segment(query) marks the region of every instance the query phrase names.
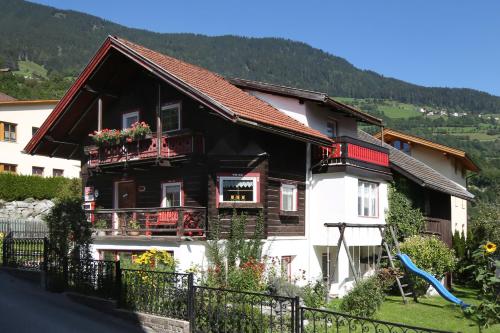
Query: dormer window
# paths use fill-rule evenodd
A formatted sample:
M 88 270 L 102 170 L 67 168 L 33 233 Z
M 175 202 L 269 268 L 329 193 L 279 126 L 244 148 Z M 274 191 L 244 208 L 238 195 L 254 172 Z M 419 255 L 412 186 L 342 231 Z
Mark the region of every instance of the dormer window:
M 161 108 L 161 112 L 160 116 L 161 120 L 162 132 L 168 132 L 178 130 L 181 128 L 181 118 L 180 114 L 181 110 L 181 103 L 177 103 L 173 104 L 172 103 L 168 104 L 164 104 Z

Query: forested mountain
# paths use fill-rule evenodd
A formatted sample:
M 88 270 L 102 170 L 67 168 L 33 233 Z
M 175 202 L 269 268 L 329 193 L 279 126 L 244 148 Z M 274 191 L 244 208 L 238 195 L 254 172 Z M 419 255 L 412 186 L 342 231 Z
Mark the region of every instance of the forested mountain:
M 374 72 L 357 69 L 347 61 L 300 42 L 276 38 L 248 38 L 233 36 L 210 37 L 192 34 L 163 34 L 129 28 L 89 15 L 73 11 L 66 11 L 18 0 L 0 0 L 0 67 L 6 67 L 17 68 L 20 60 L 28 60 L 44 66 L 49 72 L 49 77 L 58 79 L 60 89 L 48 89 L 37 87 L 42 95 L 52 94 L 58 97 L 69 83 L 62 80 L 62 76 L 72 77 L 79 72 L 108 34 L 117 35 L 159 51 L 202 66 L 228 77 L 239 77 L 328 92 L 332 96 L 391 99 L 414 104 L 450 108 L 479 113 L 500 113 L 500 98 L 486 93 L 470 89 L 428 88 L 385 77 Z M 12 88 L 35 83 L 19 80 L 20 82 L 10 83 Z

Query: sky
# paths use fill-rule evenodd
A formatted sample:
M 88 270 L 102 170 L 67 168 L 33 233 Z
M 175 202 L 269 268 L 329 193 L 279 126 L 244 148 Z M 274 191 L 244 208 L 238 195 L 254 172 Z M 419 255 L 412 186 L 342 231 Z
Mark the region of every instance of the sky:
M 126 26 L 160 32 L 188 32 L 214 36 L 219 35 L 235 35 L 253 37 L 280 37 L 304 42 L 327 52 L 344 58 L 359 68 L 375 71 L 383 75 L 426 86 L 473 88 L 500 96 L 500 0 L 421 0 L 417 1 L 397 0 L 305 0 L 301 1 L 263 0 L 242 1 L 238 0 L 184 0 L 180 1 L 152 0 L 33 0 L 33 2 L 64 9 L 72 9 L 101 17 Z

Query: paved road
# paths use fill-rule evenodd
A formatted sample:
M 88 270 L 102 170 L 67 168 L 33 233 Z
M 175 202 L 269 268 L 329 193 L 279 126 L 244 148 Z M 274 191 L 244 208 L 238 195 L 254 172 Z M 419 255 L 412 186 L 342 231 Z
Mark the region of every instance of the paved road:
M 65 295 L 46 292 L 34 284 L 15 278 L 0 270 L 0 333 L 7 333 L 64 333 L 68 332 L 115 333 L 132 333 L 147 332 L 130 323 L 108 315 L 103 314 L 95 310 L 71 301 Z

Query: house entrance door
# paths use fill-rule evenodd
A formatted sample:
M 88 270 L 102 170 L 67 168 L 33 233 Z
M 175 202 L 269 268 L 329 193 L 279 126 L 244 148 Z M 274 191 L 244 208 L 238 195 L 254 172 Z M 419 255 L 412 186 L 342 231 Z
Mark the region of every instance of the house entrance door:
M 134 181 L 121 181 L 115 183 L 115 196 L 114 205 L 115 209 L 134 208 L 136 207 L 136 185 Z M 134 212 L 119 212 L 114 214 L 114 230 L 121 230 L 122 228 L 126 228 L 128 221 L 136 218 Z
M 135 208 L 136 204 L 136 187 L 134 181 L 127 181 L 125 182 L 118 182 L 116 186 L 116 200 L 117 208 Z

